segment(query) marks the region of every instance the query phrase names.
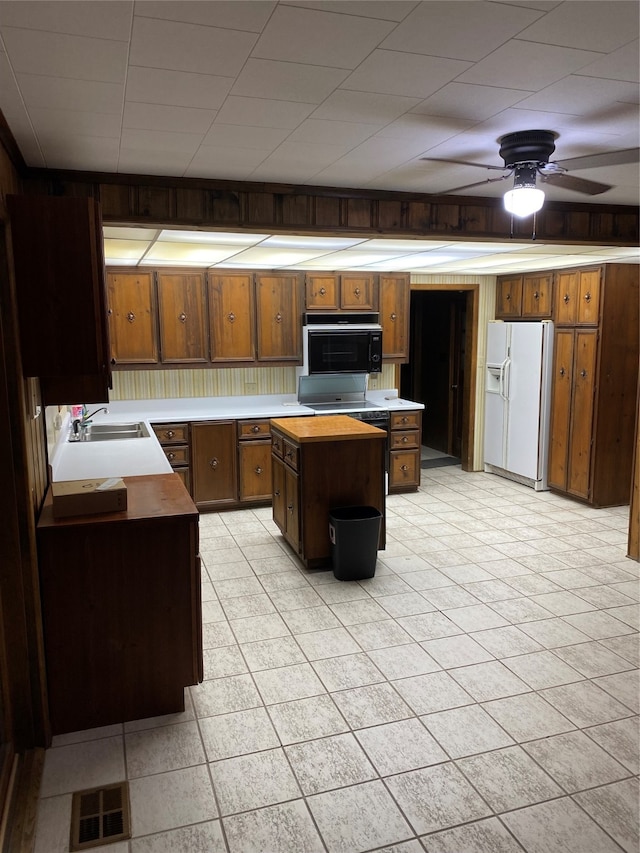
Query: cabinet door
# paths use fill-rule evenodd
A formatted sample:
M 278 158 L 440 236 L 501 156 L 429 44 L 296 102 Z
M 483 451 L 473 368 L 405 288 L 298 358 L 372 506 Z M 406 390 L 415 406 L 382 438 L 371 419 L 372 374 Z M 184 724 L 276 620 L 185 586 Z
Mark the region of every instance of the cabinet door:
M 191 449 L 193 498 L 196 504 L 208 507 L 221 507 L 234 505 L 237 501 L 236 472 L 236 426 L 234 421 L 221 421 L 219 422 L 193 422 L 191 428 Z
M 578 286 L 578 274 L 575 270 L 573 271 L 556 272 L 555 302 L 554 321 L 557 325 L 575 325 L 577 314 Z
M 576 321 L 578 325 L 589 325 L 594 326 L 598 324 L 599 320 L 600 299 L 601 291 L 601 269 L 597 268 L 592 270 L 581 270 L 579 274 L 578 286 L 577 315 Z
M 496 318 L 501 319 L 521 317 L 522 311 L 522 293 L 523 283 L 522 276 L 510 277 L 498 278 L 496 289 Z
M 552 398 L 550 421 L 549 456 L 548 467 L 548 482 L 550 487 L 565 491 L 567 487 L 568 460 L 570 436 L 572 386 L 574 349 L 574 329 L 557 329 L 554 338 Z
M 406 490 L 419 486 L 420 480 L 420 450 L 401 450 L 390 452 L 389 490 Z
M 383 358 L 391 360 L 406 361 L 408 357 L 409 333 L 409 276 L 405 274 L 392 275 L 388 274 L 380 274 L 380 320 L 383 330 Z
M 300 553 L 300 508 L 299 479 L 297 474 L 285 465 L 285 495 L 286 537 L 296 553 Z
M 550 318 L 552 311 L 553 274 L 544 275 L 523 276 L 523 295 L 522 318 Z
M 298 274 L 284 274 L 280 275 L 258 274 L 256 278 L 257 351 L 258 361 L 282 361 L 299 362 L 301 358 L 301 332 L 300 287 Z
M 286 532 L 286 504 L 285 467 L 283 462 L 273 454 L 272 457 L 272 501 L 273 519 L 283 534 Z
M 152 272 L 139 272 L 133 273 L 107 272 L 107 290 L 111 353 L 114 363 L 123 363 L 152 364 L 158 362 L 158 353 L 155 314 L 154 276 Z
M 377 303 L 374 284 L 374 278 L 372 275 L 352 274 L 342 274 L 341 279 L 340 306 L 343 310 L 354 311 L 371 311 L 375 309 Z
M 337 275 L 333 274 L 320 274 L 310 273 L 305 276 L 306 309 L 311 310 L 318 309 L 327 311 L 332 310 L 337 310 L 339 306 L 339 279 Z
M 265 441 L 247 440 L 239 442 L 239 501 L 244 502 L 269 501 L 271 497 L 272 480 L 271 469 L 271 439 Z
M 591 456 L 593 425 L 593 415 L 597 342 L 597 331 L 593 330 L 576 330 L 573 375 L 573 385 L 568 480 L 567 491 L 571 494 L 587 499 L 590 492 Z
M 42 384 L 46 404 L 65 403 L 75 399 L 85 402 L 105 402 L 111 382 L 105 283 L 100 212 L 97 202 L 91 198 L 8 195 L 7 199 L 14 263 L 19 331 L 23 373 L 28 377 L 47 377 L 53 381 Z M 92 387 L 90 398 L 85 394 Z M 70 395 L 57 397 L 58 393 Z
M 158 293 L 161 358 L 163 363 L 195 363 L 208 361 L 206 302 L 204 272 L 184 273 L 172 273 L 158 272 Z
M 255 358 L 255 330 L 253 288 L 253 274 L 213 274 L 209 273 L 208 280 L 211 353 L 211 362 L 253 362 Z

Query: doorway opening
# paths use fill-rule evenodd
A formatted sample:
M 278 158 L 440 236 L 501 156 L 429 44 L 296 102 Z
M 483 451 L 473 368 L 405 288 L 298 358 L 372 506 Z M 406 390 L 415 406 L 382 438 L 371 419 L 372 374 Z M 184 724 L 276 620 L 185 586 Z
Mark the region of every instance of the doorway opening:
M 410 340 L 409 363 L 401 366 L 400 377 L 400 396 L 425 404 L 422 426 L 422 468 L 462 463 L 463 470 L 472 470 L 472 411 L 474 400 L 474 375 L 472 367 L 476 336 L 474 325 L 477 286 L 427 285 L 412 285 L 410 309 Z

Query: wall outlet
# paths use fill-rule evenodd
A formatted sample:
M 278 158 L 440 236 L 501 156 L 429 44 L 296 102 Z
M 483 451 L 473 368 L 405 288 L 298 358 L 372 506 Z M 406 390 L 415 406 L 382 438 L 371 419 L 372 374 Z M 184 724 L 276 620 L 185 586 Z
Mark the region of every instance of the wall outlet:
M 257 395 L 257 383 L 253 382 L 245 382 L 244 385 L 244 391 L 245 395 Z

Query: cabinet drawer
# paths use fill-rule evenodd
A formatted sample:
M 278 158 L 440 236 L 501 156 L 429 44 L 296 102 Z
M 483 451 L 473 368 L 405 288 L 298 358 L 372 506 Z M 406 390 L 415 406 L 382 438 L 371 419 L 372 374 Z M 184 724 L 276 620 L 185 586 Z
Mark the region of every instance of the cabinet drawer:
M 284 438 L 283 443 L 283 457 L 285 461 L 292 468 L 297 471 L 299 466 L 299 448 Z
M 238 421 L 238 438 L 242 440 L 266 438 L 270 436 L 270 422 L 268 418 L 263 420 Z
M 420 429 L 420 412 L 390 412 L 390 429 L 393 430 Z
M 164 447 L 164 452 L 167 459 L 172 466 L 173 467 L 181 466 L 189 464 L 189 449 L 188 445 L 171 445 L 173 446 Z
M 391 434 L 390 443 L 390 450 L 417 449 L 420 445 L 420 433 L 416 430 L 410 431 L 398 431 Z
M 420 450 L 401 450 L 390 453 L 390 460 L 389 483 L 390 489 L 399 488 L 403 489 L 412 486 L 418 486 L 420 481 Z
M 151 426 L 161 444 L 184 444 L 188 443 L 188 424 L 184 423 L 174 424 L 156 424 Z
M 273 454 L 279 458 L 283 458 L 284 452 L 284 440 L 282 435 L 278 433 L 272 433 L 272 450 Z

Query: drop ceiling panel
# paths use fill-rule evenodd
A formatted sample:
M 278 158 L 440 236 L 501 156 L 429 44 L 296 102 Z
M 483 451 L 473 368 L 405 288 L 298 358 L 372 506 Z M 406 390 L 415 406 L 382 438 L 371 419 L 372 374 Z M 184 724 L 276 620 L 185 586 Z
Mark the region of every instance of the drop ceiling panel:
M 338 89 L 329 96 L 313 113 L 313 118 L 321 118 L 339 121 L 353 121 L 356 116 L 358 121 L 382 127 L 415 107 L 420 103 L 420 99 L 386 94 L 352 91 Z
M 198 149 L 185 172 L 185 176 L 194 177 L 198 176 L 213 177 L 217 174 L 221 177 L 231 179 L 246 180 L 255 168 L 267 157 L 270 152 L 257 149 L 216 146 L 203 146 Z
M 90 111 L 42 109 L 31 109 L 30 115 L 34 128 L 38 134 L 44 137 L 52 133 L 57 134 L 71 133 L 86 136 L 102 136 L 120 139 L 121 124 L 119 116 L 115 113 L 98 113 Z
M 22 0 L 2 0 L 2 19 L 3 27 L 18 27 L 63 34 L 90 36 L 103 39 L 112 39 L 127 42 L 130 32 L 134 3 L 120 0 L 95 0 L 91 3 L 69 2 L 54 3 L 49 0 L 31 0 L 27 3 Z
M 192 108 L 217 109 L 222 105 L 233 83 L 233 77 L 214 76 L 153 68 L 146 68 L 131 66 L 128 73 L 126 94 L 127 101 L 179 106 Z
M 580 69 L 579 73 L 583 75 L 637 83 L 640 82 L 640 64 L 638 60 L 640 45 L 638 40 L 634 40 L 620 49 L 605 56 L 601 56 L 588 65 Z
M 126 75 L 127 53 L 127 46 L 125 42 L 68 35 L 7 27 L 3 27 L 2 34 L 8 56 L 16 73 L 26 73 L 116 83 L 123 83 Z
M 521 32 L 517 37 L 524 40 L 601 52 L 609 52 L 619 48 L 628 42 L 630 34 L 637 34 L 640 24 L 638 3 L 625 0 L 618 0 L 614 3 L 598 3 L 574 0 L 562 4 Z
M 380 45 L 381 49 L 398 50 L 414 53 L 476 61 L 486 56 L 510 38 L 517 36 L 523 28 L 535 21 L 541 13 L 528 9 L 504 6 L 497 3 L 479 3 L 474 0 L 457 2 L 437 1 L 419 5 Z
M 222 148 L 247 148 L 268 152 L 272 151 L 289 136 L 290 131 L 286 129 L 263 127 L 248 127 L 240 125 L 225 124 L 216 122 L 203 139 L 203 146 L 216 146 Z
M 200 0 L 182 0 L 178 3 L 152 0 L 145 0 L 136 4 L 136 16 L 156 18 L 207 26 L 255 32 L 261 32 L 277 3 L 259 0 L 218 0 L 214 3 Z
M 275 94 L 279 99 L 319 104 L 335 90 L 349 74 L 347 70 L 335 68 L 325 68 L 297 63 L 257 59 L 249 59 L 239 75 L 232 89 L 232 95 L 270 98 Z
M 418 4 L 417 0 L 377 0 L 373 3 L 366 3 L 361 0 L 305 0 L 305 8 L 313 8 L 323 11 L 374 18 L 391 21 L 402 21 Z M 280 5 L 288 5 L 299 6 L 299 0 L 286 0 Z
M 289 137 L 289 142 L 293 143 L 300 142 L 315 142 L 339 145 L 348 149 L 357 145 L 367 139 L 375 133 L 376 128 L 371 125 L 342 121 L 332 121 L 313 118 L 309 118 L 300 125 Z
M 202 138 L 200 134 L 196 134 L 125 128 L 122 132 L 122 145 L 123 149 L 141 150 L 150 152 L 157 151 L 173 152 L 192 155 L 197 151 Z
M 123 128 L 163 131 L 175 131 L 178 127 L 183 132 L 205 134 L 211 125 L 216 114 L 215 110 L 202 109 L 164 105 L 140 103 L 130 101 L 125 104 L 123 119 Z
M 471 63 L 457 60 L 403 53 L 396 51 L 375 50 L 341 86 L 346 89 L 390 94 L 421 98 L 425 98 L 432 94 L 445 84 L 451 81 L 470 67 Z
M 565 113 L 567 104 L 571 104 L 571 113 L 586 116 L 596 110 L 608 111 L 615 102 L 627 99 L 631 102 L 638 97 L 638 86 L 632 83 L 622 84 L 618 81 L 602 80 L 595 80 L 589 77 L 570 75 L 539 92 L 525 98 L 518 104 L 518 108 L 531 109 L 538 109 L 554 112 Z
M 483 86 L 475 84 L 453 82 L 448 84 L 413 108 L 412 112 L 419 114 L 433 116 L 446 116 L 479 121 L 484 120 L 518 103 L 530 93 L 525 91 L 494 86 Z
M 28 108 L 50 108 L 56 110 L 70 110 L 81 111 L 86 110 L 94 112 L 120 114 L 122 107 L 123 87 L 119 84 L 26 74 L 19 74 L 17 78 L 21 93 Z
M 303 8 L 278 5 L 261 35 L 254 51 L 254 57 L 304 63 L 313 65 L 347 69 L 354 69 L 395 26 L 391 22 Z
M 183 177 L 192 159 L 192 154 L 181 152 L 153 151 L 136 148 L 121 148 L 119 155 L 117 170 L 121 173 L 130 174 L 169 175 L 176 177 Z
M 506 82 L 512 88 L 528 91 L 541 89 L 584 67 L 598 57 L 596 53 L 587 51 L 564 49 L 550 45 L 514 40 L 502 46 L 489 56 L 477 63 L 468 71 L 460 75 L 459 82 L 477 83 L 487 85 L 502 85 Z
M 70 142 L 66 134 L 55 137 L 49 137 L 41 141 L 43 154 L 47 168 L 60 169 L 73 169 L 93 171 L 98 171 L 98 164 L 102 162 L 108 164 L 110 171 L 115 171 L 118 166 L 119 139 L 100 137 L 75 135 Z
M 222 123 L 252 126 L 262 126 L 274 128 L 286 128 L 293 129 L 313 111 L 313 105 L 303 103 L 264 99 L 245 98 L 229 96 L 225 102 L 217 117 L 217 121 Z
M 257 38 L 256 34 L 218 28 L 179 23 L 148 18 L 135 17 L 131 44 L 130 63 L 134 65 L 221 76 L 234 76 L 238 74 L 247 58 Z

